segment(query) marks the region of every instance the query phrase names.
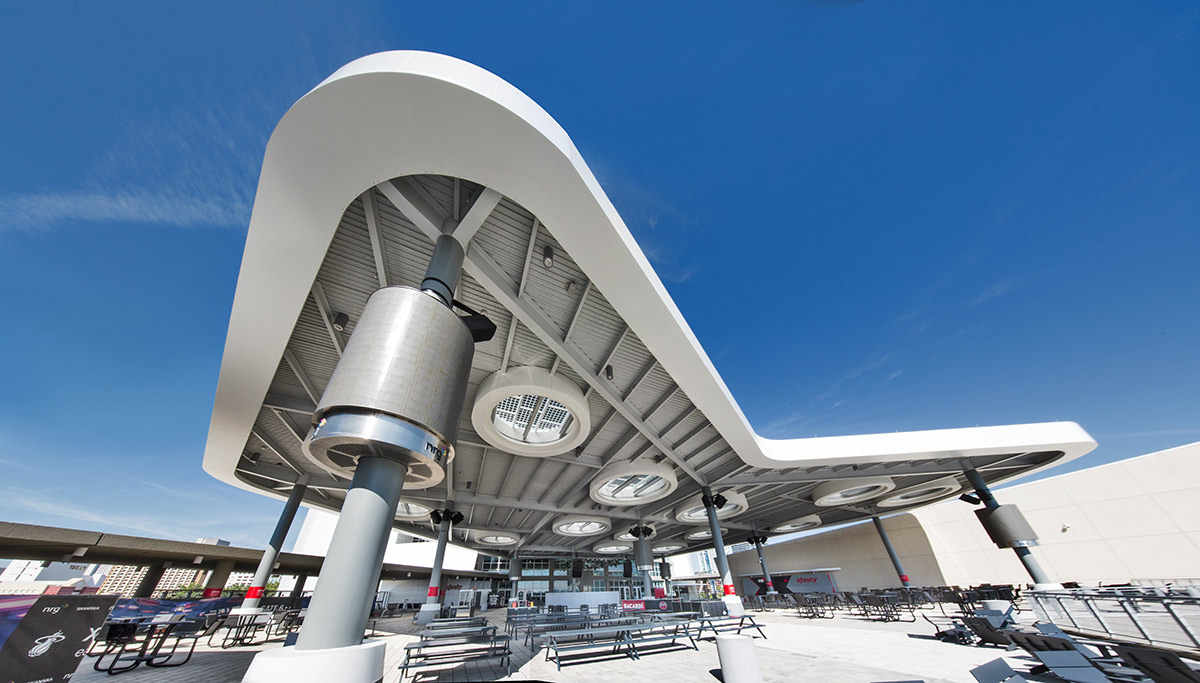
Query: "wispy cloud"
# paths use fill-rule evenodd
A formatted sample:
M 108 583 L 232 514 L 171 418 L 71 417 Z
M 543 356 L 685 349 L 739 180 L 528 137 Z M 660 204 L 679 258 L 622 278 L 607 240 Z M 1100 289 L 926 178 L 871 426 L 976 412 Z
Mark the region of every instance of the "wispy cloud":
M 249 208 L 241 203 L 202 198 L 156 195 L 146 192 L 108 194 L 98 191 L 27 195 L 12 197 L 0 197 L 0 230 L 47 228 L 66 223 L 116 222 L 142 224 L 155 224 L 179 227 L 232 227 L 244 222 L 249 213 Z
M 170 538 L 176 538 L 180 531 L 177 523 L 166 524 L 156 523 L 154 517 L 132 516 L 122 514 L 111 508 L 93 508 L 74 504 L 57 496 L 49 496 L 44 493 L 33 495 L 14 488 L 6 488 L 2 506 L 18 509 L 68 520 L 118 528 Z
M 968 308 L 974 308 L 990 300 L 1004 296 L 1018 289 L 1025 284 L 1026 278 L 1022 277 L 1016 277 L 1003 280 L 995 283 L 988 287 L 973 299 Z
M 111 498 L 104 503 L 68 500 L 70 489 L 42 490 L 34 494 L 23 488 L 5 487 L 0 490 L 0 510 L 15 511 L 32 514 L 34 518 L 28 521 L 37 524 L 63 524 L 73 528 L 83 527 L 111 533 L 123 533 L 186 541 L 208 536 L 219 536 L 241 546 L 260 547 L 271 531 L 271 520 L 236 515 L 186 514 L 193 507 L 176 501 L 158 504 L 159 508 L 172 510 L 167 515 L 124 513 L 120 504 L 114 504 Z M 136 510 L 151 507 L 142 495 L 140 504 L 127 509 Z M 213 510 L 210 506 L 200 506 L 198 510 Z M 8 512 L 5 517 L 11 519 L 18 516 Z
M 259 95 L 248 95 L 246 100 L 224 109 L 204 100 L 166 112 L 148 111 L 121 117 L 109 143 L 83 158 L 80 176 L 61 186 L 18 194 L 0 195 L 0 231 L 51 229 L 79 224 L 110 223 L 188 228 L 244 228 L 248 222 L 263 152 L 273 122 L 282 111 Z
M 851 369 L 836 381 L 827 389 L 816 397 L 816 401 L 822 401 L 830 398 L 844 385 L 849 382 L 883 367 L 891 359 L 891 354 L 876 354 L 869 357 L 861 364 Z

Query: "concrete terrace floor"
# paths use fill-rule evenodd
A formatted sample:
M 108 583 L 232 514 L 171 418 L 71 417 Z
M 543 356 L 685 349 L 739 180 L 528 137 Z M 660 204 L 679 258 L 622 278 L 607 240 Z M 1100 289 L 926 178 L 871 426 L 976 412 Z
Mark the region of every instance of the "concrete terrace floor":
M 795 611 L 779 610 L 763 613 L 751 612 L 768 636 L 754 639 L 764 681 L 806 681 L 840 683 L 975 683 L 968 670 L 1002 656 L 1019 672 L 1028 671 L 1034 660 L 1018 652 L 1007 652 L 999 648 L 963 646 L 908 635 L 931 636 L 935 629 L 920 617 L 915 623 L 878 623 L 843 613 L 832 619 L 810 620 L 799 617 Z M 567 683 L 597 683 L 618 680 L 669 682 L 674 681 L 719 681 L 719 662 L 714 639 L 710 634 L 698 641 L 698 652 L 687 644 L 671 646 L 668 642 L 639 649 L 643 657 L 636 662 L 623 655 L 612 656 L 603 650 L 575 654 L 576 660 L 567 658 L 561 671 L 545 659 L 543 648 L 525 648 L 522 635 L 513 638 L 512 674 L 507 676 L 503 664 L 483 662 L 417 670 L 416 681 L 447 681 L 540 680 Z M 178 668 L 139 668 L 120 676 L 122 683 L 238 682 L 258 650 L 283 646 L 280 640 L 260 646 L 222 650 L 201 645 L 190 663 Z M 378 621 L 377 637 L 388 642 L 384 683 L 412 683 L 412 674 L 401 682 L 399 668 L 404 656 L 403 645 L 417 639 L 418 628 L 406 617 Z M 113 680 L 109 675 L 93 671 L 91 658 L 85 659 L 71 681 L 81 683 Z M 504 609 L 483 612 L 492 623 L 503 629 Z M 935 608 L 928 613 L 941 616 Z

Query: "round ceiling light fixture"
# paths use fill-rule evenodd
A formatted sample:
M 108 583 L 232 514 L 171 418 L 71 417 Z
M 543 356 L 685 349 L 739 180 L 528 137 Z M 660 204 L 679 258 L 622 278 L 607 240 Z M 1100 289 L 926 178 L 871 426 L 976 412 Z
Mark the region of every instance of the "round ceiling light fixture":
M 684 548 L 684 544 L 676 541 L 668 541 L 651 546 L 652 553 L 659 554 L 663 554 L 673 552 Z
M 394 516 L 398 519 L 411 520 L 419 520 L 423 521 L 427 519 L 434 508 L 429 506 L 401 499 Z
M 698 494 L 687 499 L 675 506 L 673 515 L 677 521 L 687 524 L 696 524 L 707 523 L 708 519 L 707 511 L 702 501 L 702 494 Z M 717 519 L 722 519 L 737 515 L 746 511 L 749 506 L 745 495 L 734 491 L 725 491 L 713 496 L 715 499 L 722 496 L 725 500 L 725 504 L 716 510 Z
M 620 541 L 628 542 L 633 543 L 636 539 L 632 534 L 630 529 L 625 529 L 625 530 L 618 532 L 612 536 L 613 540 Z
M 835 480 L 827 481 L 817 486 L 813 492 L 813 502 L 818 506 L 827 507 L 860 502 L 876 498 L 894 489 L 896 483 L 889 477 L 865 477 L 863 478 Z
M 613 526 L 608 518 L 585 515 L 566 515 L 555 520 L 553 524 L 553 532 L 560 535 L 577 537 L 584 536 L 590 536 L 609 532 Z
M 552 375 L 543 368 L 523 366 L 492 374 L 480 383 L 471 415 L 472 424 L 478 434 L 492 446 L 513 454 L 534 457 L 547 457 L 571 451 L 585 439 L 590 429 L 590 413 L 586 399 L 575 383 L 559 375 Z
M 892 494 L 876 502 L 877 507 L 889 508 L 905 506 L 928 501 L 954 494 L 961 490 L 962 486 L 955 476 L 948 476 L 902 490 Z
M 712 539 L 712 533 L 710 528 L 702 528 L 683 535 L 686 541 L 707 541 Z M 722 527 L 720 530 L 723 536 L 728 533 L 728 529 Z
M 608 541 L 602 541 L 594 545 L 592 551 L 601 554 L 624 554 L 632 551 L 632 544 L 620 541 L 612 540 Z
M 609 464 L 600 470 L 591 481 L 589 492 L 591 498 L 600 504 L 612 506 L 642 505 L 668 496 L 678 487 L 678 480 L 673 468 L 664 463 L 626 461 Z
M 478 532 L 475 541 L 482 545 L 493 546 L 508 546 L 516 544 L 520 539 L 515 535 L 505 532 L 486 531 L 484 532 Z
M 781 533 L 792 532 L 815 528 L 820 526 L 822 522 L 819 515 L 813 514 L 793 519 L 771 527 L 772 533 Z

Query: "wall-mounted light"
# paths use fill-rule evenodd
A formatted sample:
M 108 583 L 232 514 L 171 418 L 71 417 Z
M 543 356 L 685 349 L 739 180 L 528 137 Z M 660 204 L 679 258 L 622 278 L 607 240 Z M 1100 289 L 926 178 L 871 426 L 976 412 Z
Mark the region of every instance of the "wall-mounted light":
M 552 245 L 546 245 L 543 250 L 543 263 L 546 268 L 550 268 L 553 266 L 554 252 Z
M 344 330 L 349 321 L 349 316 L 345 313 L 339 312 L 333 317 L 332 326 L 335 330 L 340 332 Z
M 610 381 L 614 378 L 614 373 L 613 368 L 611 364 L 605 366 L 604 372 L 605 378 Z
M 727 502 L 727 500 L 722 494 L 717 494 L 712 497 L 712 502 L 715 507 L 719 509 L 723 508 Z
M 440 510 L 434 510 L 430 512 L 430 517 L 434 525 L 440 525 L 442 521 L 442 515 Z
M 967 493 L 962 494 L 958 497 L 963 501 L 973 505 L 977 505 L 981 504 L 981 500 L 974 495 Z

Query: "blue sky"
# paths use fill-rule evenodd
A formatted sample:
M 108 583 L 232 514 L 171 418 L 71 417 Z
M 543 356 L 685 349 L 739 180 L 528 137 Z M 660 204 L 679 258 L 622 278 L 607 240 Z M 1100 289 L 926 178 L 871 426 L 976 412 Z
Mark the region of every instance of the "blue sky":
M 737 6 L 684 3 L 540 3 L 439 7 L 406 3 L 23 3 L 0 12 L 0 302 L 7 328 L 0 364 L 0 519 L 175 538 L 219 535 L 241 545 L 263 546 L 281 503 L 221 485 L 199 469 L 259 163 L 271 129 L 291 103 L 344 63 L 384 49 L 423 49 L 451 54 L 491 70 L 531 95 L 567 129 L 643 247 L 752 423 L 764 436 L 787 437 L 1061 420 L 1076 420 L 1100 441 L 1098 450 L 1069 467 L 1090 466 L 1200 439 L 1200 305 L 1200 14 L 1193 3 L 1069 2 L 1007 7 L 949 2 L 903 3 L 810 0 Z

